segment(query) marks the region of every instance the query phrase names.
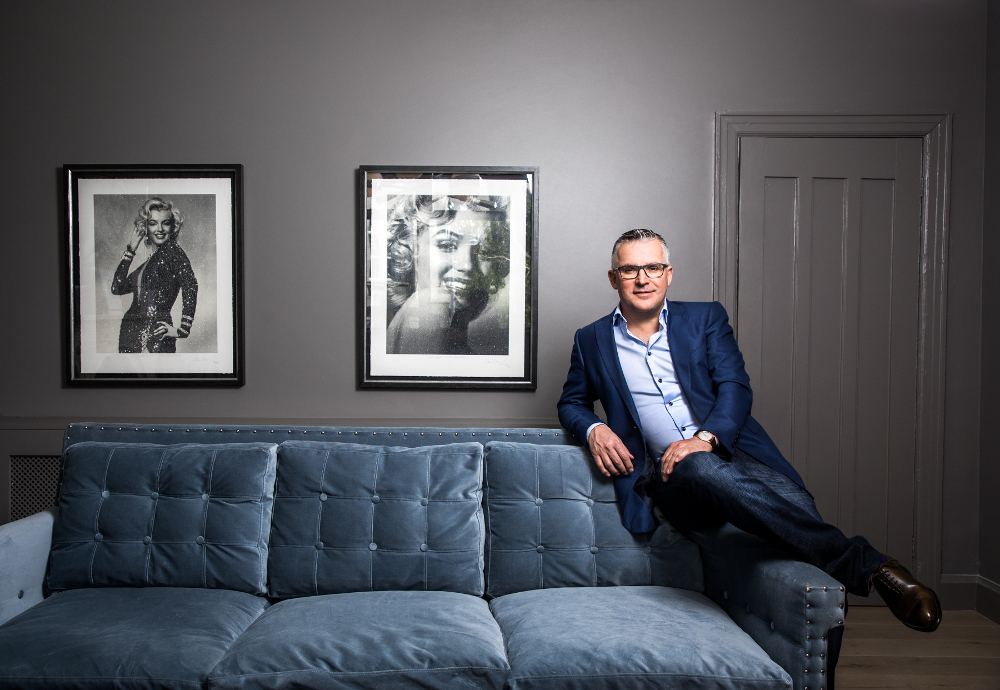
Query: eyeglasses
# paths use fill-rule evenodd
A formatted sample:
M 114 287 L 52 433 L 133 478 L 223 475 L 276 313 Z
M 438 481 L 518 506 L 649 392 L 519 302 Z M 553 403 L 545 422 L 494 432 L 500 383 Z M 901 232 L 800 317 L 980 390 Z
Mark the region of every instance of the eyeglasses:
M 644 271 L 647 277 L 652 279 L 659 278 L 663 276 L 668 265 L 663 263 L 651 263 L 643 266 L 629 265 L 618 266 L 615 270 L 622 279 L 629 280 L 637 278 L 640 270 Z

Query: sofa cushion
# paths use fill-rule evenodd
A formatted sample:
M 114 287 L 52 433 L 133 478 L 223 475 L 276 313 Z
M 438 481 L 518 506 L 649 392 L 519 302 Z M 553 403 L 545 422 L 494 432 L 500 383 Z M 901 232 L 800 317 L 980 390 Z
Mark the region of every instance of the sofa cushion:
M 237 591 L 156 587 L 144 588 L 106 588 L 80 589 L 58 593 L 0 626 L 0 688 L 47 689 L 55 687 L 92 688 L 199 688 L 233 642 L 268 606 L 264 598 Z
M 549 589 L 516 593 L 495 599 L 489 604 L 504 634 L 511 671 L 507 684 L 510 690 L 581 688 L 599 690 L 677 687 L 743 690 L 747 688 L 791 689 L 791 678 L 760 649 L 717 605 L 702 594 L 686 590 L 653 586 Z
M 222 588 L 261 594 L 266 592 L 266 563 L 276 461 L 276 444 L 182 444 L 170 445 L 88 442 L 68 446 L 63 457 L 63 476 L 49 562 L 48 587 L 52 591 L 92 586 L 154 586 Z
M 472 596 L 446 592 L 395 592 L 348 593 L 287 600 L 275 604 L 236 641 L 210 676 L 209 688 L 372 688 L 502 688 L 509 670 L 502 635 L 484 600 Z
M 703 572 L 698 547 L 665 522 L 651 535 L 630 534 L 622 524 L 612 481 L 598 472 L 588 451 L 581 447 L 499 442 L 486 444 L 486 504 L 487 534 L 486 561 L 487 595 L 493 597 L 526 590 L 555 587 L 623 585 L 661 585 L 703 591 Z
M 410 448 L 290 440 L 280 446 L 269 564 L 270 595 L 277 598 L 376 590 L 440 590 L 479 595 L 483 594 L 483 558 L 484 528 L 481 503 L 482 493 L 483 451 L 478 442 Z

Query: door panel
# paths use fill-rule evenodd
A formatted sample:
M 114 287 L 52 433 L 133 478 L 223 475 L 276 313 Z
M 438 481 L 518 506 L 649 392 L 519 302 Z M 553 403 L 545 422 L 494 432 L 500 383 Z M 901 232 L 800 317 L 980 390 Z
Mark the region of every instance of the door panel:
M 738 337 L 754 390 L 753 413 L 805 480 L 823 517 L 850 534 L 863 533 L 875 547 L 910 564 L 912 548 L 918 327 L 922 140 L 918 138 L 843 138 L 743 137 L 740 148 L 737 315 Z

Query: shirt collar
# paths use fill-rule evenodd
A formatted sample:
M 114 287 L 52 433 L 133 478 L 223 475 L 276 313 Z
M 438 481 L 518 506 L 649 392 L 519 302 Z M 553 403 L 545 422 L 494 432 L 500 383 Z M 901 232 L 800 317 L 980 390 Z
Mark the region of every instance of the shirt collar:
M 620 309 L 620 304 L 616 306 L 613 316 L 613 324 L 617 325 L 628 324 Z M 668 316 L 668 303 L 665 299 L 659 318 L 661 329 L 665 329 Z

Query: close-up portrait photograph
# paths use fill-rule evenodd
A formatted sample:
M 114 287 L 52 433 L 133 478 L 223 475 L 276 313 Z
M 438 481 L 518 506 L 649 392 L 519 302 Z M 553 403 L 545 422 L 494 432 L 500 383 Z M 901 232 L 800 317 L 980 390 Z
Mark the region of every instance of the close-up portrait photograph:
M 467 196 L 395 195 L 388 198 L 388 277 L 386 353 L 394 354 L 507 354 L 510 257 L 509 201 L 503 196 Z

